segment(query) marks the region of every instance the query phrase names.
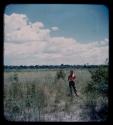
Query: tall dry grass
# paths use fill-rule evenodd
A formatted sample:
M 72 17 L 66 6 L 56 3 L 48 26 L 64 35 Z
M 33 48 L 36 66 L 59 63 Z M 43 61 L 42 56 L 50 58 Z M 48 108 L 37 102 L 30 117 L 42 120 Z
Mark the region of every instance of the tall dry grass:
M 70 71 L 70 69 L 65 70 L 61 71 L 62 72 L 61 74 L 59 70 L 49 70 L 34 72 L 35 71 L 27 72 L 5 72 L 4 75 L 4 114 L 5 118 L 11 121 L 85 121 L 92 120 L 89 116 L 91 112 L 89 114 L 89 109 L 92 109 L 92 113 L 93 113 L 93 109 L 89 103 L 93 104 L 92 97 L 95 94 L 89 94 L 90 96 L 84 94 L 84 88 L 86 88 L 88 84 L 92 79 L 91 77 L 91 73 L 86 69 L 76 70 L 75 68 L 74 70 L 76 73 L 77 78 L 76 82 L 76 86 L 80 97 L 79 98 L 75 96 L 71 97 L 67 96 L 69 92 L 69 90 L 67 78 Z M 107 97 L 106 99 L 101 97 L 100 95 L 96 95 L 98 98 L 98 103 L 100 100 L 99 106 L 101 106 L 101 104 L 106 103 Z M 98 105 L 96 108 L 99 109 Z M 100 118 L 96 119 L 97 120 Z

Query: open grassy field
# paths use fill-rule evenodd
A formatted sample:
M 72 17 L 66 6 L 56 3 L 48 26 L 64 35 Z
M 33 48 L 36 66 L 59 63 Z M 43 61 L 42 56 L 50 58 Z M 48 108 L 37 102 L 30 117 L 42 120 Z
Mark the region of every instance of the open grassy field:
M 76 82 L 76 86 L 79 96 L 80 97 L 77 97 L 73 95 L 72 97 L 68 96 L 69 92 L 69 88 L 67 78 L 69 74 L 70 70 L 70 69 L 63 69 L 64 79 L 60 78 L 57 77 L 58 69 L 57 70 L 53 70 L 47 69 L 49 70 L 43 70 L 33 71 L 33 70 L 29 72 L 24 71 L 18 72 L 20 71 L 12 72 L 4 72 L 4 115 L 7 120 L 14 121 L 79 121 L 105 121 L 107 118 L 107 112 L 108 98 L 97 92 L 91 92 L 87 89 L 86 89 L 88 85 L 92 80 L 91 74 L 88 69 L 73 69 L 76 74 L 77 77 Z

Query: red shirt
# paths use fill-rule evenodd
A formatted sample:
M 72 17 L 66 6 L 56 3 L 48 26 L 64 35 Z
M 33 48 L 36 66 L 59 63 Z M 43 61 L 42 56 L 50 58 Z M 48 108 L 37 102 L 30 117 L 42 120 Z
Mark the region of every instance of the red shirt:
M 77 78 L 76 77 L 73 73 L 73 75 L 69 75 L 68 78 L 69 81 L 73 81 Z

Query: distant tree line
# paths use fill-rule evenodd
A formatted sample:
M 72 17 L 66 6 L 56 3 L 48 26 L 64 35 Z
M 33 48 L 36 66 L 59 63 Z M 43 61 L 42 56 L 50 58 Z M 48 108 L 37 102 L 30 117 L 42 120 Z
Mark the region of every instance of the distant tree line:
M 22 65 L 18 66 L 10 65 L 5 65 L 4 68 L 5 70 L 18 69 L 57 69 L 61 68 L 59 69 L 72 68 L 80 69 L 83 68 L 96 68 L 100 66 L 105 67 L 109 66 L 105 64 L 101 65 L 86 65 L 88 64 L 80 65 L 66 65 L 62 64 L 60 65 L 28 65 L 30 66 Z

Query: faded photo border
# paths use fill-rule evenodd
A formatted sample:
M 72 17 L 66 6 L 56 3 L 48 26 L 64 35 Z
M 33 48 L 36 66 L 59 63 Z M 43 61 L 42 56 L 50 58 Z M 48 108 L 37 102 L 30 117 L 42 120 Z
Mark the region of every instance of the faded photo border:
M 2 92 L 1 96 L 2 94 L 1 98 L 2 96 L 1 101 L 2 99 L 1 108 L 1 112 L 2 110 L 1 115 L 2 121 L 5 123 L 10 123 L 8 124 L 17 123 L 21 124 L 24 123 L 36 123 L 38 122 L 33 121 L 34 122 L 28 122 L 30 121 L 27 122 L 9 121 L 5 119 L 4 114 L 4 88 L 3 90 L 4 86 L 4 11 L 7 6 L 7 5 L 12 4 L 35 4 L 33 3 L 37 4 L 41 4 L 40 3 L 44 4 L 48 4 L 51 2 L 49 1 L 45 2 L 44 0 L 44 2 L 40 1 L 39 3 L 35 3 L 35 1 L 32 1 L 28 3 L 26 1 L 21 3 L 22 2 L 16 1 L 12 1 L 12 3 L 8 1 L 3 3 L 1 4 L 3 5 L 0 5 L 2 9 L 2 14 L 1 12 L 2 18 L 2 20 L 1 25 L 2 23 L 1 27 L 2 31 L 1 35 L 2 33 L 1 39 L 2 37 L 1 49 L 2 51 L 1 58 L 2 56 L 1 61 L 1 79 L 2 77 L 1 82 L 2 80 L 1 84 L 2 82 L 1 89 L 1 94 Z M 87 1 L 86 3 L 83 1 L 80 2 L 80 1 L 76 2 L 72 2 L 72 4 L 96 4 L 98 5 L 103 4 L 108 7 L 110 13 L 110 9 L 111 9 L 109 4 L 111 3 L 103 1 L 101 2 L 91 2 Z M 109 110 L 109 114 L 108 121 L 104 122 L 95 122 L 97 123 L 93 122 L 76 122 L 74 123 L 81 124 L 88 123 L 88 124 L 92 123 L 90 124 L 106 124 L 110 123 L 111 119 L 111 116 L 110 111 L 112 110 Z M 111 63 L 112 65 L 112 61 L 110 61 L 111 60 L 110 43 L 111 45 L 110 40 L 109 38 L 109 70 L 110 71 L 112 67 L 110 64 Z M 109 91 L 109 106 L 112 107 L 111 105 L 112 105 L 110 100 L 111 98 L 111 94 Z M 58 28 L 56 27 L 51 27 L 53 31 L 58 30 Z M 53 2 L 50 4 L 55 4 L 55 3 L 59 4 L 63 4 L 59 2 Z M 38 123 L 40 123 L 40 124 L 43 123 L 43 124 L 52 122 L 47 122 L 42 123 L 44 122 L 43 121 Z M 65 122 L 68 124 L 72 124 L 75 122 Z M 57 123 L 58 122 L 53 122 L 52 123 L 55 123 L 59 124 L 60 122 Z M 67 4 L 71 4 L 71 2 L 67 2 Z M 108 80 L 111 82 L 111 79 Z M 110 79 L 111 77 L 109 73 Z M 62 3 L 65 4 L 65 3 L 66 2 Z M 109 90 L 111 91 L 110 88 Z M 62 121 L 61 123 L 63 123 Z M 111 86 L 110 87 L 111 89 Z

